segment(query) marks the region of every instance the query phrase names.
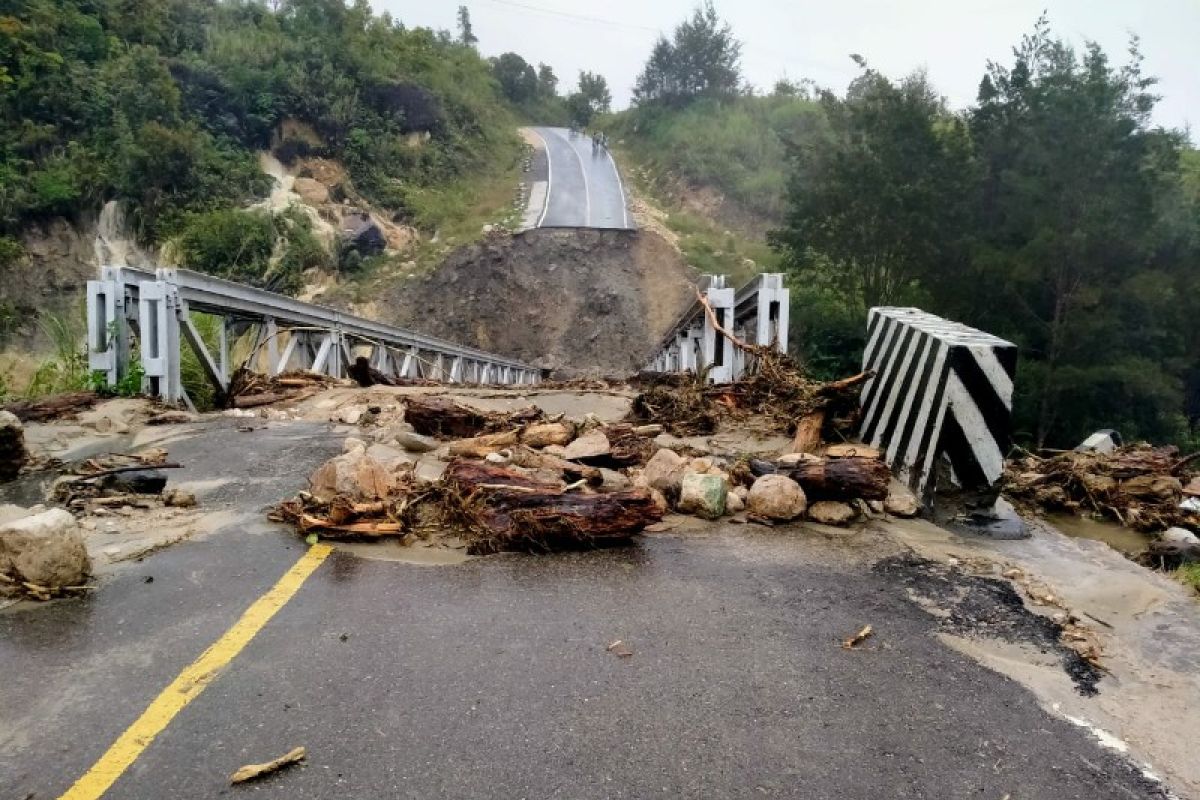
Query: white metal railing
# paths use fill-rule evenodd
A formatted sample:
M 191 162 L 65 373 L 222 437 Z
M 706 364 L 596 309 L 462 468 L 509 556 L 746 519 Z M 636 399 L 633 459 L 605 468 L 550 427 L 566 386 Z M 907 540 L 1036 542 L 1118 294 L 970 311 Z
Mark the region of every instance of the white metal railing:
M 290 369 L 304 369 L 344 378 L 355 348 L 369 347 L 371 366 L 396 378 L 426 378 L 453 383 L 533 385 L 541 380 L 540 369 L 517 361 L 278 294 L 187 270 L 161 268 L 154 271 L 129 267 L 105 266 L 87 288 L 89 367 L 103 374 L 108 385 L 115 385 L 129 374 L 136 336 L 145 392 L 171 402 L 191 403 L 181 382 L 181 343 L 186 342 L 194 352 L 210 382 L 220 391 L 227 391 L 231 373 L 229 345 L 231 332 L 256 329 L 251 357 L 265 363 L 265 371 L 272 376 Z M 190 315 L 193 310 L 220 318 L 216 354 L 211 354 Z
M 704 294 L 720 325 L 742 340 L 755 345 L 774 346 L 784 353 L 787 347 L 789 304 L 789 290 L 785 288 L 783 273 L 762 273 L 736 291 L 725 287 L 725 276 L 711 276 Z M 724 384 L 738 378 L 746 371 L 748 355 L 718 334 L 700 302 L 696 300 L 670 329 L 647 364 L 647 370 L 658 372 L 707 371 L 709 381 Z

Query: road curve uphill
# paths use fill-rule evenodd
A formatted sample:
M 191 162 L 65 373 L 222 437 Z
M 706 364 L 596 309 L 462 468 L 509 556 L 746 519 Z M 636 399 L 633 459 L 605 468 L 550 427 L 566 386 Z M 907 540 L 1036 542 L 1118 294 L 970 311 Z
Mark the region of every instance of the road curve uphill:
M 526 223 L 526 227 L 554 227 L 616 229 L 629 229 L 633 227 L 627 207 L 623 184 L 614 159 L 607 148 L 594 148 L 590 136 L 555 127 L 534 127 L 526 130 L 532 135 L 526 137 L 537 149 Z

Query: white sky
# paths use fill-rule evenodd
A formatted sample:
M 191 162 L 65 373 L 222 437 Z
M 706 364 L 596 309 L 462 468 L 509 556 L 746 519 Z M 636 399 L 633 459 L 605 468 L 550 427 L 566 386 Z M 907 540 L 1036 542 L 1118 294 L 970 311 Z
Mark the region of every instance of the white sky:
M 1045 9 L 1056 34 L 1072 42 L 1098 41 L 1115 64 L 1123 63 L 1130 32 L 1141 36 L 1145 72 L 1160 79 L 1156 122 L 1171 127 L 1200 124 L 1200 0 L 851 0 L 717 0 L 716 9 L 743 43 L 743 75 L 759 89 L 769 89 L 778 77 L 807 78 L 841 93 L 857 71 L 848 56 L 858 52 L 874 67 L 895 78 L 922 66 L 954 108 L 972 104 L 988 58 L 1011 64 L 1011 49 Z M 560 92 L 573 86 L 580 69 L 599 71 L 608 79 L 617 108 L 628 104 L 631 88 L 659 31 L 668 34 L 696 5 L 695 0 L 466 0 L 482 53 L 489 56 L 512 50 L 533 63 L 548 62 L 560 78 Z M 406 25 L 456 30 L 456 0 L 371 0 L 376 11 L 388 11 Z

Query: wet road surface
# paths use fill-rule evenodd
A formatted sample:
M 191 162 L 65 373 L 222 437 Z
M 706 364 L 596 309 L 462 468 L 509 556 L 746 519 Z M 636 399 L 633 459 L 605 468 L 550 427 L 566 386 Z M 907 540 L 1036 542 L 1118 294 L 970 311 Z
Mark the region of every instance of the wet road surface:
M 233 793 L 279 798 L 690 797 L 1130 798 L 1159 796 L 1127 763 L 1097 745 L 1085 732 L 1043 711 L 1027 690 L 945 647 L 936 639 L 937 620 L 909 602 L 905 581 L 872 567 L 841 544 L 801 532 L 729 526 L 712 535 L 656 534 L 627 549 L 551 556 L 504 555 L 445 567 L 423 567 L 334 553 L 196 701 L 182 710 L 105 795 L 112 798 L 217 797 Z M 121 567 L 90 597 L 0 611 L 0 781 L 5 797 L 56 797 L 80 777 L 159 692 L 295 562 L 305 548 L 296 536 L 255 516 Z M 252 444 L 257 465 L 276 475 L 256 484 L 244 467 L 228 502 L 255 512 L 336 448 L 336 440 L 306 428 L 311 443 L 299 447 L 277 429 Z M 194 474 L 229 472 L 234 435 L 217 427 L 171 448 Z M 298 744 L 309 748 L 308 764 L 231 791 L 226 778 L 237 766 L 278 756 Z M 869 622 L 877 633 L 861 650 L 845 651 L 837 643 Z M 623 659 L 605 648 L 620 638 L 634 653 Z
M 533 220 L 537 227 L 610 228 L 627 229 L 632 227 L 627 208 L 623 185 L 615 162 L 607 148 L 595 148 L 589 135 L 581 133 L 572 136 L 567 128 L 537 127 L 532 129 L 543 143 L 548 163 L 545 190 L 531 191 L 531 203 L 542 201 L 542 212 Z

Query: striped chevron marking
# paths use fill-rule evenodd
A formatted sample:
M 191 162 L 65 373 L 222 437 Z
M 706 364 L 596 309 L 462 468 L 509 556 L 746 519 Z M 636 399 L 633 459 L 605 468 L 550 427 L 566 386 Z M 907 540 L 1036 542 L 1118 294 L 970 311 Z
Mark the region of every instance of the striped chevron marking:
M 864 368 L 876 371 L 876 376 L 863 386 L 861 439 L 886 452 L 886 459 L 898 477 L 922 497 L 933 488 L 929 482 L 939 454 L 948 456 L 956 481 L 965 488 L 982 488 L 994 484 L 1002 474 L 1004 457 L 1011 441 L 1011 406 L 1017 351 L 1014 344 L 985 333 L 913 308 L 879 307 L 870 310 Z

